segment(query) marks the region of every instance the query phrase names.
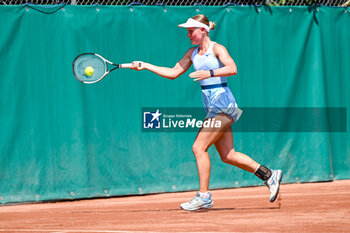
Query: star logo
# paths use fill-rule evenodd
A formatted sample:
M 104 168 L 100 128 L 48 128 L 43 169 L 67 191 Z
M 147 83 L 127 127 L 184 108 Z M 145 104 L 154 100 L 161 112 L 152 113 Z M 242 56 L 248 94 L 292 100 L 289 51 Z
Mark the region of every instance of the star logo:
M 157 129 L 161 128 L 160 117 L 163 114 L 159 112 L 159 109 L 156 110 L 158 111 L 144 111 L 143 114 L 143 128 L 146 129 Z
M 159 121 L 159 116 L 163 114 L 159 113 L 159 109 L 156 109 L 158 110 L 154 113 L 151 113 L 151 114 L 153 117 L 151 121 L 152 122 L 155 120 Z

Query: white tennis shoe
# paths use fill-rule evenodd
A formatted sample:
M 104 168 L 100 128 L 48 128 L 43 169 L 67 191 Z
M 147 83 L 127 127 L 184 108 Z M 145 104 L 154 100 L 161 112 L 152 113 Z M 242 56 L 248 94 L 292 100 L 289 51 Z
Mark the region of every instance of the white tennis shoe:
M 189 202 L 183 203 L 180 205 L 183 210 L 192 211 L 194 211 L 200 209 L 207 209 L 213 207 L 214 203 L 211 198 L 211 193 L 208 194 L 210 195 L 206 198 L 201 197 L 199 193 L 197 193 L 195 197 L 192 198 Z
M 271 177 L 267 180 L 265 182 L 266 186 L 269 188 L 270 194 L 270 202 L 274 202 L 275 201 L 277 197 L 279 192 L 280 185 L 281 179 L 282 181 L 283 174 L 282 170 L 271 170 Z

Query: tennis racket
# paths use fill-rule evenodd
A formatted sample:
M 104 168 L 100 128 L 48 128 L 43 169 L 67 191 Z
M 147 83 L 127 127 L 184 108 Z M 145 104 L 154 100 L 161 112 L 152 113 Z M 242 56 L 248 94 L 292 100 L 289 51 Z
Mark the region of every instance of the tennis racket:
M 95 83 L 101 80 L 107 75 L 114 70 L 120 68 L 130 68 L 132 64 L 130 63 L 120 64 L 116 64 L 104 58 L 100 55 L 93 53 L 83 53 L 78 56 L 74 59 L 72 67 L 73 73 L 77 80 L 81 82 L 86 84 L 90 84 Z M 115 66 L 108 70 L 109 66 Z

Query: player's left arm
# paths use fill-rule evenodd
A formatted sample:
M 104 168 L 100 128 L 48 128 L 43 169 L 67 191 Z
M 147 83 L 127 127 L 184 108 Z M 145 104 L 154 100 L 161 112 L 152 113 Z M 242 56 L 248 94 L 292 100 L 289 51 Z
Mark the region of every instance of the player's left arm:
M 224 46 L 217 43 L 215 43 L 213 49 L 214 55 L 220 60 L 223 65 L 221 68 L 213 70 L 214 74 L 214 78 L 216 76 L 222 77 L 227 76 L 232 76 L 236 74 L 237 74 L 237 69 L 236 65 L 234 61 Z M 190 74 L 191 79 L 192 78 L 196 78 L 193 80 L 196 81 L 206 79 L 211 77 L 211 75 L 210 71 L 197 71 Z

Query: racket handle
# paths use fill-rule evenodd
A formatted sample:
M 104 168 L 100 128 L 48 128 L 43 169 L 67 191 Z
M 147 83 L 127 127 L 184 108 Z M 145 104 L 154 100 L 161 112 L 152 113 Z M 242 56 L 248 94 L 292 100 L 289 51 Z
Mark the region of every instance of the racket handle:
M 126 63 L 122 64 L 119 64 L 119 68 L 129 68 L 133 65 L 130 63 Z

